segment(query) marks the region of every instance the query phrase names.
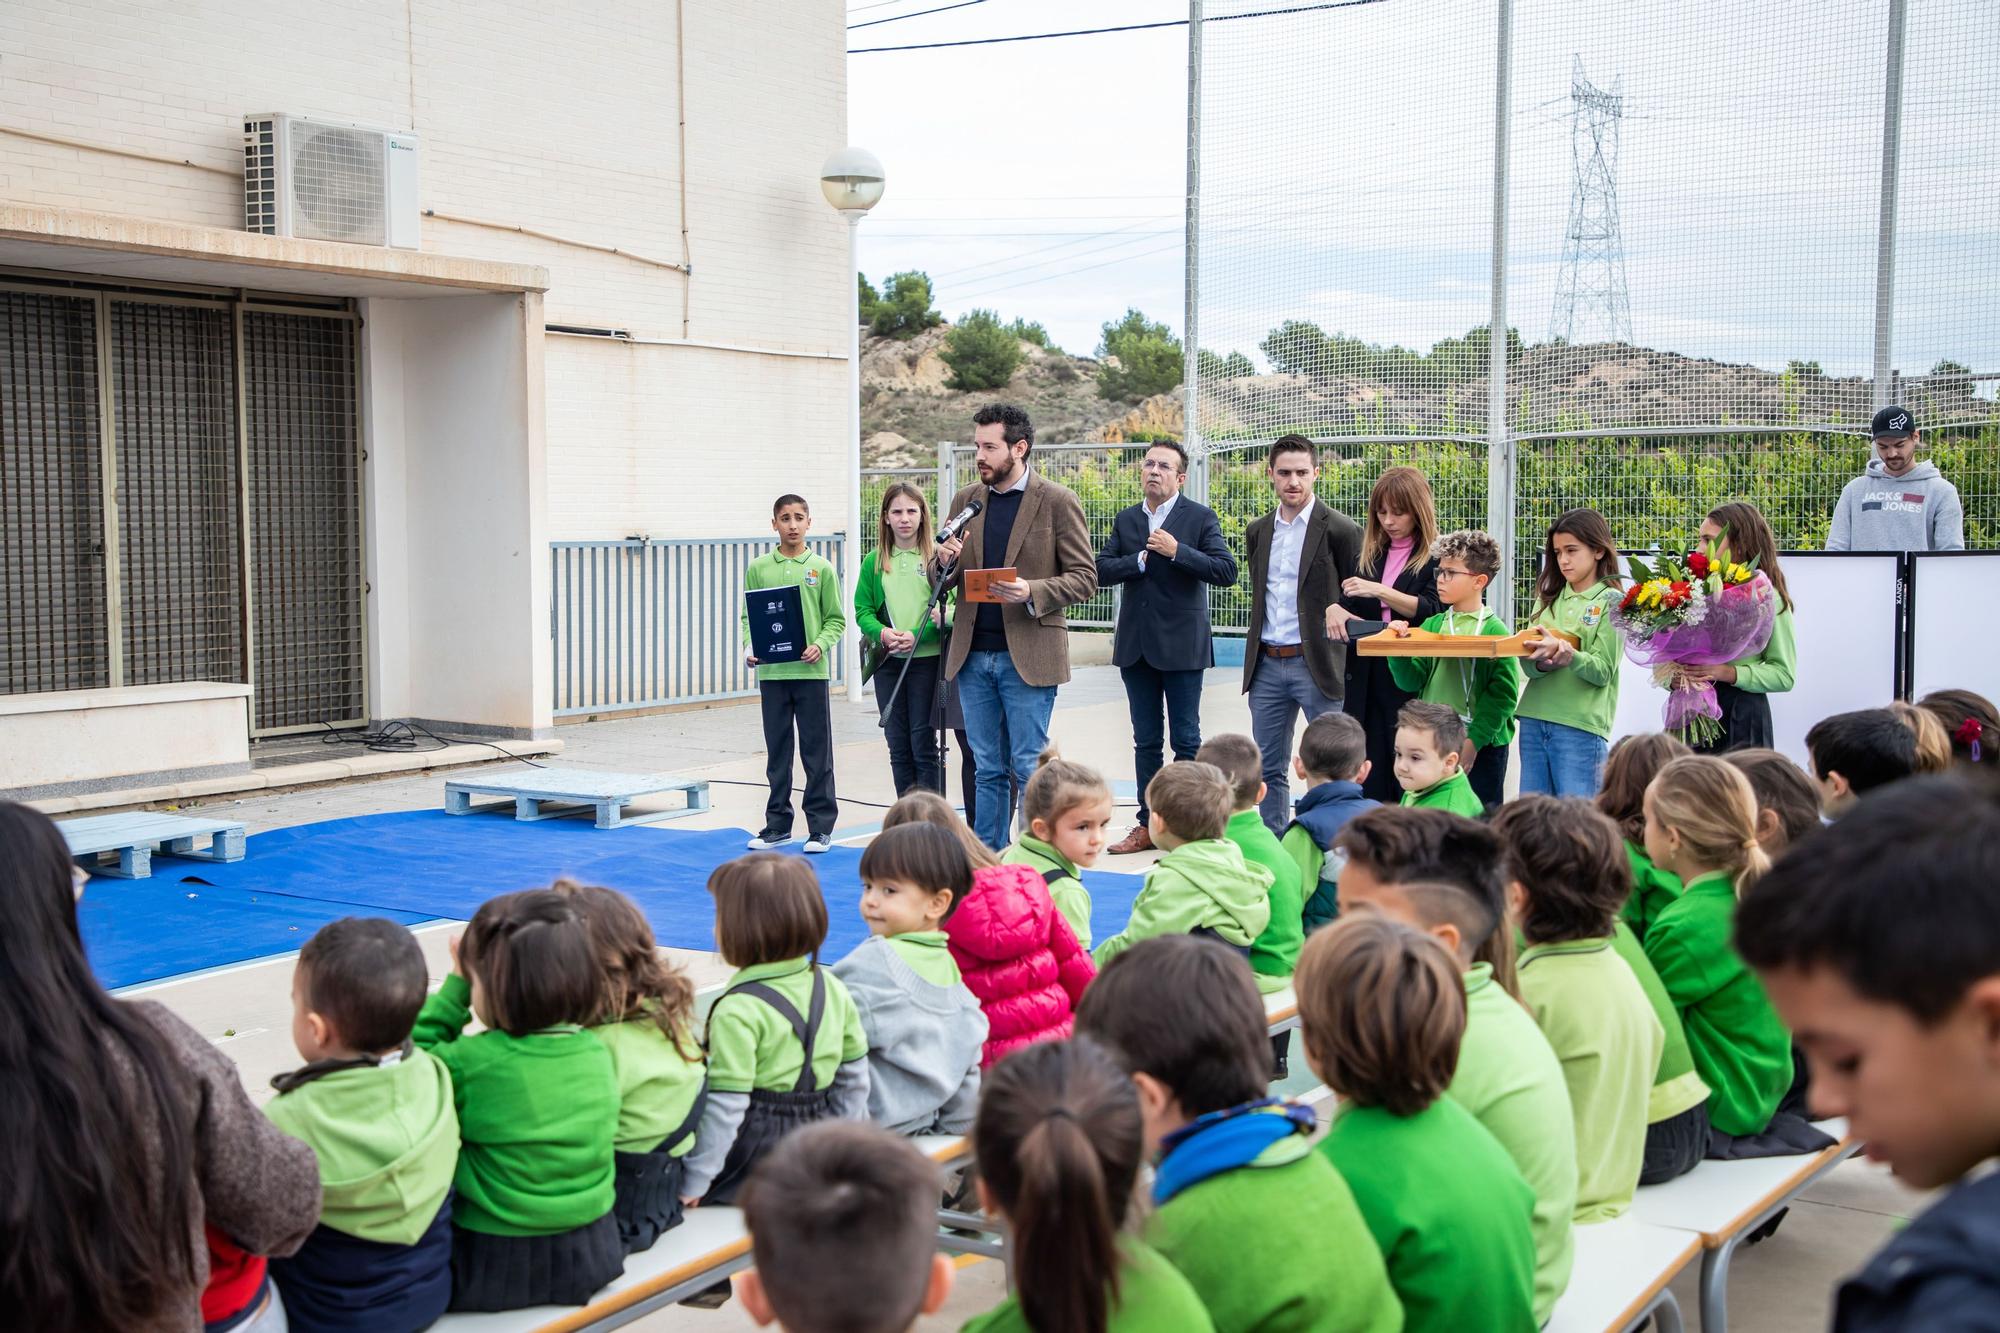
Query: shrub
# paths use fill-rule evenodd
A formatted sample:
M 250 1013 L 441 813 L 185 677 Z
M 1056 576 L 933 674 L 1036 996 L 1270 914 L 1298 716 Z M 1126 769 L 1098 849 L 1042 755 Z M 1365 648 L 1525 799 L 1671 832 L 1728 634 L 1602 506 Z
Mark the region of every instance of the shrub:
M 932 305 L 932 286 L 927 275 L 919 271 L 906 271 L 891 275 L 869 321 L 871 329 L 877 335 L 906 340 L 927 329 L 943 323 L 943 317 Z
M 1136 400 L 1163 393 L 1181 384 L 1183 376 L 1183 356 L 1180 342 L 1165 325 L 1148 321 L 1138 309 L 1129 309 L 1121 320 L 1104 325 L 1098 356 L 1115 359 L 1117 364 L 1101 364 L 1097 377 L 1100 394 L 1109 400 Z
M 1009 326 L 1003 325 L 993 311 L 974 309 L 958 322 L 947 335 L 939 356 L 954 371 L 947 387 L 962 391 L 978 391 L 999 388 L 1007 383 L 1023 359 L 1020 340 Z

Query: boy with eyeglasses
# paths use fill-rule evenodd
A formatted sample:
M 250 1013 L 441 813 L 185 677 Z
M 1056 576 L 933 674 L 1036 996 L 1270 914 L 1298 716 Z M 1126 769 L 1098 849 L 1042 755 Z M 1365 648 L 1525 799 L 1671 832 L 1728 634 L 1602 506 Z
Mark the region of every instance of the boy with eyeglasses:
M 1468 737 L 1460 758 L 1473 791 L 1488 812 L 1501 804 L 1523 678 L 1519 661 L 1511 657 L 1480 659 L 1421 657 L 1389 657 L 1388 666 L 1397 685 L 1424 700 L 1451 708 L 1465 723 Z M 1506 636 L 1510 630 L 1484 603 L 1484 592 L 1500 568 L 1501 550 L 1493 537 L 1480 530 L 1459 530 L 1441 537 L 1432 550 L 1437 562 L 1437 588 L 1446 610 L 1423 621 L 1418 629 L 1441 634 Z M 1391 621 L 1386 632 L 1399 638 L 1411 633 L 1407 621 Z

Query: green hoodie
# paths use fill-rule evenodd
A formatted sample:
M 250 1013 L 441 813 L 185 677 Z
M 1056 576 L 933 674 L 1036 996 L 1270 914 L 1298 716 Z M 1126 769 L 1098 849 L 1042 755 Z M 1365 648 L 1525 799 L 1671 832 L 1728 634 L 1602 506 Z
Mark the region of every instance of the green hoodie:
M 333 1071 L 279 1095 L 264 1108 L 274 1125 L 311 1146 L 318 1160 L 322 1191 L 321 1221 L 333 1229 L 358 1238 L 393 1245 L 413 1245 L 426 1234 L 454 1178 L 460 1140 L 451 1078 L 444 1064 L 425 1050 L 415 1050 L 395 1063 Z
M 1253 807 L 1234 813 L 1225 828 L 1225 837 L 1238 846 L 1248 864 L 1262 866 L 1273 873 L 1269 894 L 1271 908 L 1269 924 L 1252 945 L 1250 961 L 1260 993 L 1269 994 L 1285 989 L 1289 982 L 1304 941 L 1303 904 L 1300 887 L 1300 868 Z
M 1642 942 L 1650 925 L 1683 891 L 1678 876 L 1656 867 L 1642 846 L 1628 838 L 1625 842 L 1634 882 L 1633 890 L 1621 910 L 1621 918 L 1631 929 L 1635 937 Z
M 1404 807 L 1441 809 L 1475 819 L 1481 818 L 1484 813 L 1484 806 L 1471 788 L 1469 780 L 1463 770 L 1454 770 L 1451 775 L 1422 792 L 1404 792 L 1400 804 Z
M 1236 844 L 1220 838 L 1187 842 L 1165 854 L 1147 874 L 1125 930 L 1098 945 L 1092 957 L 1100 969 L 1114 956 L 1141 940 L 1160 935 L 1189 933 L 1210 928 L 1228 944 L 1247 950 L 1270 922 L 1272 873 L 1263 866 L 1248 864 Z
M 1071 928 L 1082 948 L 1088 950 L 1092 944 L 1090 895 L 1081 882 L 1075 864 L 1046 842 L 1023 833 L 1001 856 L 1002 863 L 1025 865 L 1043 876 L 1055 905 Z

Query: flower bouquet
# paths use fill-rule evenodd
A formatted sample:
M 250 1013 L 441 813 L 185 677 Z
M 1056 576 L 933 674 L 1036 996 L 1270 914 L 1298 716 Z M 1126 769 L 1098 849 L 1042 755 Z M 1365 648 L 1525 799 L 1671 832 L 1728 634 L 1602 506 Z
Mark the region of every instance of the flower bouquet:
M 1722 665 L 1760 652 L 1771 636 L 1780 603 L 1775 589 L 1753 560 L 1746 564 L 1733 561 L 1725 543 L 1718 539 L 1682 558 L 1661 554 L 1651 566 L 1637 556 L 1628 558 L 1633 581 L 1612 616 L 1625 637 L 1625 653 L 1637 665 L 1652 668 L 1655 682 L 1670 691 L 1663 713 L 1663 728 L 1695 746 L 1710 745 L 1722 735 L 1721 710 L 1712 682 L 1686 680 L 1676 667 Z

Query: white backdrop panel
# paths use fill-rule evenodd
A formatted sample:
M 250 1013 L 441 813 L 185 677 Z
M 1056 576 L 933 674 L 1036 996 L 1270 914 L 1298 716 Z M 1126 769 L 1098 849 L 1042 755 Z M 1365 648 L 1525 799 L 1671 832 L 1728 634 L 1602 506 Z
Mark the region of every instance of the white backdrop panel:
M 1912 698 L 1919 698 L 1939 688 L 1972 689 L 1990 699 L 2000 698 L 2000 618 L 1982 612 L 2000 583 L 2000 552 L 1917 555 L 1913 580 Z
M 1787 553 L 1781 563 L 1793 601 L 1797 652 L 1796 682 L 1792 691 L 1771 695 L 1775 747 L 1805 766 L 1808 762 L 1804 734 L 1817 721 L 1833 713 L 1886 705 L 1894 699 L 1898 556 L 1892 554 Z M 1665 693 L 1653 687 L 1648 669 L 1623 661 L 1613 736 L 1660 730 Z M 1989 643 L 2000 648 L 2000 620 L 1989 619 L 1983 630 Z

